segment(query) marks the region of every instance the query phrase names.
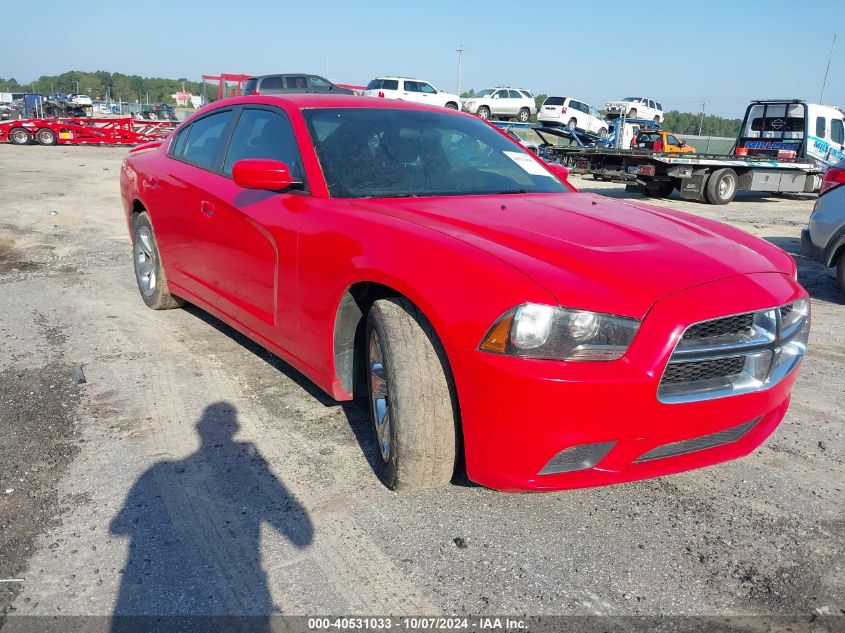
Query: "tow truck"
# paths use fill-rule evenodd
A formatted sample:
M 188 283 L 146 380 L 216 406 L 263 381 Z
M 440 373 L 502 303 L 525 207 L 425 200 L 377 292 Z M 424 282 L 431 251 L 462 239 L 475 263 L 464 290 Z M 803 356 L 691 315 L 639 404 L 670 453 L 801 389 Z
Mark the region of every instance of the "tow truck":
M 592 148 L 565 152 L 560 159 L 573 173 L 590 174 L 597 178 L 620 178 L 633 180 L 629 188 L 653 197 L 668 197 L 677 188 L 681 198 L 720 205 L 731 203 L 738 191 L 813 193 L 819 190 L 824 172 L 831 165 L 845 158 L 845 114 L 835 108 L 811 103 L 798 99 L 753 100 L 747 108 L 736 142 L 729 154 L 690 153 L 682 155 L 638 149 Z
M 131 117 L 119 118 L 89 118 L 34 118 L 0 122 L 0 142 L 8 142 L 15 145 L 26 145 L 34 142 L 41 145 L 136 145 L 150 141 L 163 139 L 175 129 L 176 123 L 172 121 L 157 121 L 137 120 Z

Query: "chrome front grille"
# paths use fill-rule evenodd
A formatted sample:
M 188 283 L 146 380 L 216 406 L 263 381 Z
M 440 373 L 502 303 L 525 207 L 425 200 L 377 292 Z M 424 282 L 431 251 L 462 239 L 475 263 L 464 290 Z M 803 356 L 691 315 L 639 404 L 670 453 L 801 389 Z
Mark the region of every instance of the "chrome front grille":
M 802 299 L 780 307 L 717 318 L 693 324 L 686 329 L 678 342 L 661 379 L 657 398 L 662 402 L 671 404 L 712 399 L 766 389 L 781 381 L 796 367 L 805 353 L 809 327 L 809 300 Z

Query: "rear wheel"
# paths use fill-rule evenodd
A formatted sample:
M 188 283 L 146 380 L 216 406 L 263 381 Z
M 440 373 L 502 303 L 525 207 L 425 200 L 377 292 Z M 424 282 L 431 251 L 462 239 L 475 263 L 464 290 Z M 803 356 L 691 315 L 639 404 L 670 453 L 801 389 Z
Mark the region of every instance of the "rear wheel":
M 56 135 L 51 129 L 47 128 L 42 128 L 37 131 L 35 137 L 38 144 L 43 145 L 52 145 L 56 144 Z
M 459 109 L 456 103 L 452 102 L 449 102 L 445 104 L 445 107 L 448 109 L 457 110 Z
M 11 130 L 8 136 L 10 143 L 17 145 L 25 145 L 31 142 L 31 138 L 29 132 L 24 128 L 19 127 Z
M 449 483 L 454 471 L 457 451 L 456 408 L 450 373 L 444 351 L 431 325 L 413 303 L 403 298 L 389 298 L 376 301 L 370 309 L 367 320 L 366 347 L 370 411 L 378 452 L 378 476 L 389 489 L 418 489 L 438 487 Z
M 655 123 L 660 123 L 660 118 L 659 116 L 655 116 L 654 119 Z
M 628 115 L 628 118 L 637 118 L 637 114 L 638 114 L 637 110 L 634 108 L 633 108 L 629 111 Z
M 530 118 L 530 110 L 527 108 L 520 109 L 517 117 L 519 122 L 528 122 Z
M 845 249 L 843 249 L 838 258 L 836 270 L 837 274 L 837 282 L 839 287 L 842 292 L 845 292 Z
M 705 189 L 706 198 L 711 204 L 722 205 L 728 204 L 734 199 L 737 189 L 737 175 L 735 171 L 729 168 L 716 170 L 708 179 Z
M 486 106 L 482 106 L 478 108 L 476 115 L 477 114 L 481 119 L 488 120 L 491 114 L 490 109 Z
M 575 130 L 577 126 L 577 121 L 575 118 L 571 118 L 568 123 L 567 125 L 570 129 Z
M 675 189 L 675 184 L 671 181 L 667 182 L 662 182 L 652 183 L 650 187 L 644 188 L 645 195 L 657 198 L 666 198 L 671 196 Z
M 146 211 L 134 216 L 133 223 L 133 256 L 136 279 L 141 296 L 147 306 L 153 309 L 159 310 L 176 308 L 183 305 L 184 301 L 170 293 L 150 219 Z

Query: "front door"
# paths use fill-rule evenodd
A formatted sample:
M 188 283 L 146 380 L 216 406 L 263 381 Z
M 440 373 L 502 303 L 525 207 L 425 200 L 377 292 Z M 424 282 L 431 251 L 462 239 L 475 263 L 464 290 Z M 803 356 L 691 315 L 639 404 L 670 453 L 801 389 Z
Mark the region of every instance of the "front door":
M 269 158 L 285 162 L 294 178 L 304 181 L 304 170 L 292 127 L 285 113 L 273 107 L 247 106 L 241 110 L 233 130 L 230 142 L 208 201 L 212 208 L 204 213 L 205 229 L 201 234 L 204 282 L 213 296 L 212 303 L 248 327 L 288 348 L 295 326 L 284 316 L 292 314 L 296 298 L 295 288 L 296 238 L 299 220 L 309 196 L 300 188 L 286 192 L 272 192 L 241 189 L 231 178 L 233 163 L 246 158 Z

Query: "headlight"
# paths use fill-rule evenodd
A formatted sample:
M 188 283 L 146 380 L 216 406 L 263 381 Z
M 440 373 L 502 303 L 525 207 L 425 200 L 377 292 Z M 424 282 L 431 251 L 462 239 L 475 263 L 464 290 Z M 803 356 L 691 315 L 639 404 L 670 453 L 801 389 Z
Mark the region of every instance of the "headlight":
M 640 324 L 639 320 L 594 312 L 539 304 L 528 303 L 516 307 L 500 317 L 483 338 L 479 349 L 484 351 L 525 358 L 579 361 L 607 361 L 619 359 L 625 354 Z

